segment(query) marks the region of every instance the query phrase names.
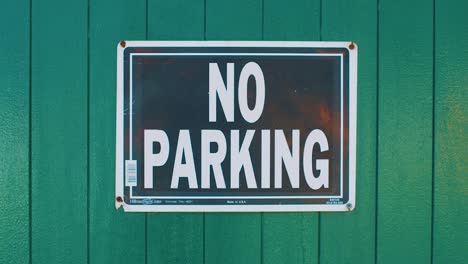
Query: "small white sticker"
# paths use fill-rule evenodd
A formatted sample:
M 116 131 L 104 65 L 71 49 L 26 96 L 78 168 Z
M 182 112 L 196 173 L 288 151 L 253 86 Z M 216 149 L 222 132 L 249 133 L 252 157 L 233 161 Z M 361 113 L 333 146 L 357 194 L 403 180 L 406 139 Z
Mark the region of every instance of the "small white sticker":
M 126 160 L 125 163 L 125 172 L 126 186 L 137 186 L 137 161 L 135 160 Z

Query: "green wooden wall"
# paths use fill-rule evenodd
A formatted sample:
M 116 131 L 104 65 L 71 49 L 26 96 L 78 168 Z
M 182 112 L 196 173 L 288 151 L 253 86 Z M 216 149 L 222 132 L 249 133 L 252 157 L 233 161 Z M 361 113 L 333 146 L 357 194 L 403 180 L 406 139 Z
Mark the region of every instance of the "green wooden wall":
M 455 264 L 468 263 L 468 22 L 466 13 L 468 2 L 463 0 L 221 0 L 1 0 L 0 23 L 0 263 L 60 264 L 65 263 L 178 263 L 182 264 L 259 263 L 414 263 Z M 121 40 L 351 40 L 359 44 L 357 207 L 352 213 L 146 213 L 125 213 L 114 209 L 116 44 Z

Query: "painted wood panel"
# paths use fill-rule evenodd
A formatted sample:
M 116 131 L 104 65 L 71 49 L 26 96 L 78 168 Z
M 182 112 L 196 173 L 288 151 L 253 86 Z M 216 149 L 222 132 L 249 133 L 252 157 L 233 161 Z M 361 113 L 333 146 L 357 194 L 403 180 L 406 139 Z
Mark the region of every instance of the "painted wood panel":
M 44 0 L 46 1 L 32 1 L 32 74 L 31 78 L 32 102 L 32 140 L 31 144 L 32 212 L 32 262 L 37 264 L 82 263 L 87 262 L 87 201 L 89 192 L 87 188 L 88 152 L 88 129 L 87 110 L 88 93 L 87 85 L 88 71 L 87 64 L 88 54 L 87 43 L 88 7 L 87 2 L 77 1 Z
M 467 201 L 468 195 L 468 71 L 468 52 L 466 48 L 468 43 L 468 25 L 466 17 L 467 2 L 454 0 L 444 1 L 437 0 L 435 8 L 435 92 L 434 157 L 435 166 L 434 176 L 433 257 L 433 263 L 437 264 L 448 263 L 465 263 L 468 258 L 468 205 Z
M 378 18 L 379 23 L 378 70 L 378 134 L 377 153 L 378 157 L 377 230 L 377 263 L 430 263 L 431 257 L 432 148 L 433 64 L 433 6 L 425 1 L 381 0 Z
M 379 0 L 335 1 L 217 0 L 159 0 L 19 1 L 5 0 L 0 14 L 0 166 L 0 263 L 297 263 L 464 263 L 467 257 L 467 178 L 467 110 L 468 30 L 462 0 L 428 1 Z M 115 90 L 116 44 L 121 39 L 136 40 L 355 40 L 359 47 L 357 196 L 357 207 L 352 213 L 211 213 L 155 214 L 125 213 L 114 208 Z
M 30 10 L 29 1 L 8 0 L 3 2 L 0 11 L 0 149 L 0 199 L 0 262 L 7 264 L 27 263 L 29 261 L 30 241 L 29 231 L 30 221 L 29 213 L 30 209 L 29 153 L 30 145 L 30 91 L 29 87 L 30 77 Z
M 377 88 L 377 1 L 364 0 L 352 1 L 340 0 L 342 1 L 324 1 L 322 8 L 322 40 L 332 40 L 353 41 L 357 43 L 358 49 L 358 111 L 357 160 L 356 209 L 352 212 L 347 214 L 322 212 L 321 217 L 320 263 L 375 263 L 375 217 L 376 201 L 375 197 L 376 177 L 376 140 L 377 104 L 376 96 Z

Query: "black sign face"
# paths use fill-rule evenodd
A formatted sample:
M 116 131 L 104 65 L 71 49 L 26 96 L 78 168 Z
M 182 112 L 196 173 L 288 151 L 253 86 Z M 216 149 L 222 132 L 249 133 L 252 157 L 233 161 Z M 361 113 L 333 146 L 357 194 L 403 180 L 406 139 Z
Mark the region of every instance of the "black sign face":
M 348 42 L 121 42 L 118 48 L 116 183 L 117 207 L 123 206 L 126 211 L 348 211 L 355 207 L 356 98 L 357 46 Z

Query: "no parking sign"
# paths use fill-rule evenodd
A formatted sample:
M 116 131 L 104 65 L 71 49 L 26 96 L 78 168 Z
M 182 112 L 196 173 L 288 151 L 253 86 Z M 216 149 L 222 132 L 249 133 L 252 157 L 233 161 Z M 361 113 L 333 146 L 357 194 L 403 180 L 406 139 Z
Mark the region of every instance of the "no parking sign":
M 353 209 L 355 204 L 357 46 L 352 42 L 195 42 L 128 41 L 119 43 L 117 56 L 116 207 L 124 206 L 125 211 L 146 211 L 151 212 L 174 211 L 344 211 Z

